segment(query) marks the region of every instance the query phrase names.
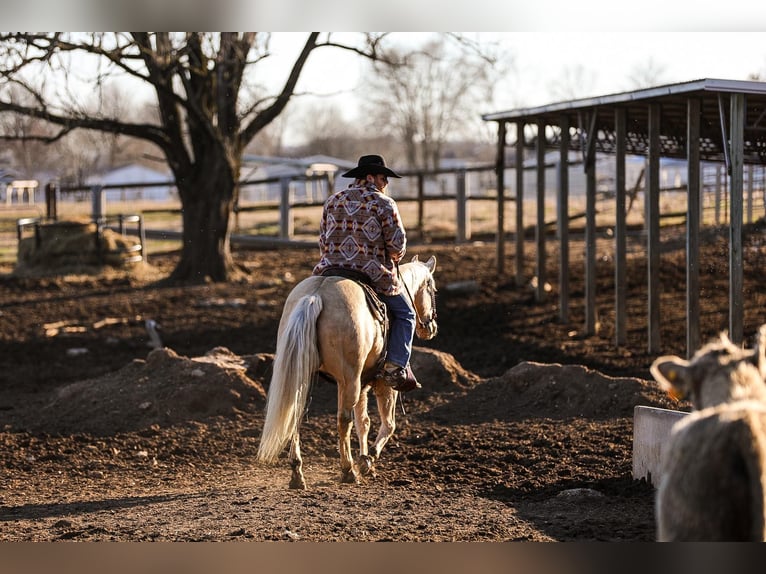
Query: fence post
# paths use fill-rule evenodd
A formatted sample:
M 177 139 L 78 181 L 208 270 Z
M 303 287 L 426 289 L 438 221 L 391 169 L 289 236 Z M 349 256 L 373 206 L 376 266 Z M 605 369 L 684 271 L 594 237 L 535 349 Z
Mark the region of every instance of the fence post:
M 424 187 L 425 185 L 423 173 L 418 173 L 417 178 L 417 191 L 418 205 L 417 226 L 419 237 L 424 240 L 424 202 L 425 204 L 424 195 Z
M 148 257 L 146 241 L 146 234 L 144 224 L 143 216 L 139 214 L 138 219 L 138 228 L 139 240 L 141 244 L 141 252 L 144 262 L 148 264 Z
M 288 239 L 292 238 L 294 230 L 294 225 L 292 213 L 290 207 L 290 177 L 280 178 L 280 239 Z
M 46 183 L 45 192 L 46 214 L 47 219 L 56 220 L 57 218 L 57 194 L 58 186 L 52 182 Z
M 457 242 L 465 242 L 470 236 L 470 221 L 466 193 L 466 173 L 464 169 L 456 172 L 456 188 L 457 210 Z
M 99 223 L 105 216 L 105 196 L 103 192 L 103 187 L 100 185 L 96 185 L 91 188 L 92 221 Z

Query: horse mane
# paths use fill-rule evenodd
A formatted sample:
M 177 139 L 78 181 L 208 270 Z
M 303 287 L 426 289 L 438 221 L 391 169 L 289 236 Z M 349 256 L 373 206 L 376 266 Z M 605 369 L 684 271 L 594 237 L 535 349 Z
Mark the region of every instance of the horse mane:
M 403 280 L 407 283 L 410 288 L 415 288 L 421 285 L 431 274 L 428 267 L 424 262 L 414 259 L 414 260 L 400 265 L 399 269 Z M 406 281 L 405 275 L 409 275 L 411 281 Z

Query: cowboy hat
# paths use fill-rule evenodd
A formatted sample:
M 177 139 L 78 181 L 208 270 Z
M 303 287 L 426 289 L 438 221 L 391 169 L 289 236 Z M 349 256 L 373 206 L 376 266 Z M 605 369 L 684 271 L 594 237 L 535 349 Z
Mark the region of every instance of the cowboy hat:
M 382 156 L 378 155 L 367 155 L 359 157 L 358 165 L 350 170 L 342 174 L 343 177 L 359 179 L 364 177 L 369 174 L 382 174 L 389 177 L 400 178 L 402 177 L 389 168 L 385 166 L 385 162 Z

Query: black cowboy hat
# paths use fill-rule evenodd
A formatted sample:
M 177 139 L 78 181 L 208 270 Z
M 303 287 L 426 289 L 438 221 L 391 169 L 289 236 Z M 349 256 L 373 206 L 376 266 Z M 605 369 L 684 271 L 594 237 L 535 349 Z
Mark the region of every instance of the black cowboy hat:
M 367 155 L 359 157 L 358 165 L 350 170 L 342 174 L 343 177 L 359 179 L 364 177 L 369 174 L 382 174 L 389 177 L 398 178 L 402 177 L 389 168 L 385 166 L 385 162 L 382 156 L 378 155 Z

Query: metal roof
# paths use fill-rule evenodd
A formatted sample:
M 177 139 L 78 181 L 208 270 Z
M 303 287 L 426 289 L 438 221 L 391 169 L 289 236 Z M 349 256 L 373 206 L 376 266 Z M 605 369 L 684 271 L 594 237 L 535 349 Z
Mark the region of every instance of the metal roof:
M 724 135 L 729 133 L 729 97 L 733 94 L 745 94 L 744 163 L 766 163 L 766 82 L 713 79 L 702 79 L 632 91 L 561 102 L 482 115 L 482 119 L 489 121 L 535 124 L 541 121 L 551 128 L 546 130 L 547 147 L 558 148 L 561 122 L 567 117 L 570 127 L 570 149 L 579 150 L 584 144 L 591 113 L 596 112 L 596 152 L 613 153 L 615 149 L 615 110 L 626 109 L 627 119 L 626 154 L 646 155 L 648 148 L 648 124 L 649 104 L 658 104 L 660 109 L 660 129 L 661 155 L 667 157 L 686 158 L 687 118 L 687 103 L 689 99 L 697 98 L 701 101 L 700 154 L 702 160 L 725 161 Z M 536 133 L 527 141 L 525 129 L 525 146 L 535 146 Z

